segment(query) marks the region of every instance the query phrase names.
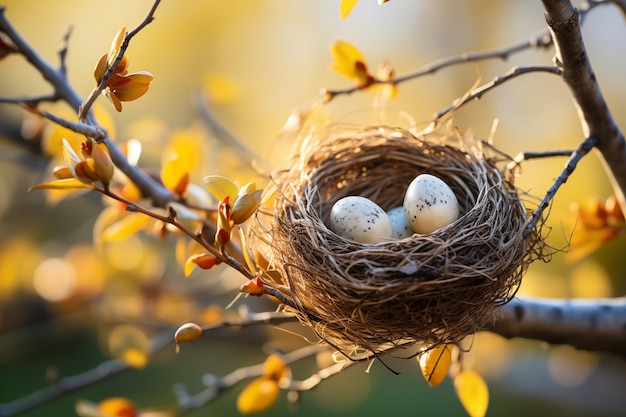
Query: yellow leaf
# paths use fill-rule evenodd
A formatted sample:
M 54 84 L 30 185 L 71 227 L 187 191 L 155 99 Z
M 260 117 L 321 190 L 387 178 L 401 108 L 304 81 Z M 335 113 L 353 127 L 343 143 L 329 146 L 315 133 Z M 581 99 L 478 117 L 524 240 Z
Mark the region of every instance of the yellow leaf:
M 29 188 L 29 191 L 39 189 L 69 190 L 70 189 L 96 189 L 93 185 L 85 183 L 75 178 L 67 178 L 39 184 L 38 184 Z
M 353 45 L 346 41 L 338 40 L 331 46 L 331 54 L 334 61 L 332 69 L 361 86 L 368 85 L 371 81 L 371 76 L 368 74 L 366 61 L 360 51 Z
M 128 348 L 120 354 L 119 358 L 131 367 L 137 369 L 143 368 L 147 365 L 149 358 L 148 352 L 144 350 L 136 348 Z
M 255 273 L 256 273 L 256 269 L 255 266 L 250 257 L 249 250 L 247 244 L 246 234 L 242 228 L 239 228 L 239 232 L 241 244 L 241 251 L 243 254 L 245 262 L 250 272 Z
M 137 409 L 134 403 L 126 398 L 120 397 L 111 397 L 101 401 L 98 405 L 98 407 L 103 414 L 112 416 L 113 417 L 133 417 L 137 415 Z
M 117 241 L 125 239 L 137 233 L 146 227 L 152 219 L 146 215 L 141 213 L 129 213 L 118 221 L 106 228 L 102 233 L 102 241 Z
M 188 178 L 189 172 L 188 165 L 180 157 L 176 156 L 169 159 L 165 162 L 161 170 L 161 179 L 165 187 L 178 193 L 184 192 L 184 189 L 188 183 Z
M 290 370 L 288 366 L 279 354 L 270 354 L 266 359 L 263 365 L 263 375 L 266 377 L 278 382 L 284 377 L 290 377 Z
M 202 130 L 193 127 L 186 129 L 180 129 L 173 132 L 169 138 L 166 146 L 162 153 L 162 163 L 170 159 L 175 158 L 179 159 L 186 167 L 187 172 L 195 174 L 203 170 L 202 163 L 202 157 L 206 152 L 206 139 Z
M 280 390 L 277 381 L 266 377 L 262 377 L 251 382 L 240 394 L 237 399 L 237 409 L 242 414 L 249 414 L 260 413 L 267 410 L 276 402 Z
M 354 7 L 358 2 L 358 0 L 341 0 L 340 5 L 340 15 L 341 19 L 345 19 L 351 12 Z
M 454 386 L 458 397 L 466 411 L 470 417 L 484 417 L 488 408 L 489 400 L 489 394 L 487 385 L 481 376 L 474 371 L 468 370 L 463 370 L 454 378 Z
M 249 194 L 245 194 L 241 195 L 236 199 L 234 204 L 232 208 L 231 218 L 235 224 L 240 224 L 246 221 L 257 209 L 259 205 L 261 198 L 263 190 L 257 190 Z
M 123 41 L 126 34 L 126 28 L 122 27 L 117 33 L 114 38 L 111 44 L 108 56 L 107 64 L 109 66 L 113 63 L 119 52 Z
M 430 386 L 434 387 L 440 384 L 448 373 L 451 361 L 451 350 L 449 344 L 441 344 L 425 352 L 419 356 L 418 361 L 423 375 Z
M 206 176 L 203 180 L 206 186 L 213 196 L 219 201 L 223 201 L 225 197 L 229 196 L 231 201 L 234 201 L 238 194 L 238 188 L 234 182 L 227 178 L 222 176 L 216 175 L 212 175 L 210 176 Z
M 188 260 L 186 261 L 184 271 L 187 278 L 196 266 L 198 266 L 205 270 L 213 267 L 219 263 L 216 257 L 212 254 L 205 252 L 206 253 L 201 253 L 190 256 Z

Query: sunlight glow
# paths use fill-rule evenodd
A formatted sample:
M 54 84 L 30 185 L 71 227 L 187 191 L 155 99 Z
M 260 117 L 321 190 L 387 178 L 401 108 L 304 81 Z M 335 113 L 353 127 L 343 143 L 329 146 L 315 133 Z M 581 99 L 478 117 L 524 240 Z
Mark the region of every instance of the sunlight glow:
M 74 268 L 65 261 L 59 258 L 48 258 L 41 263 L 35 271 L 33 279 L 33 285 L 36 292 L 42 297 L 51 302 L 57 302 L 65 300 L 73 294 L 76 282 L 76 276 Z

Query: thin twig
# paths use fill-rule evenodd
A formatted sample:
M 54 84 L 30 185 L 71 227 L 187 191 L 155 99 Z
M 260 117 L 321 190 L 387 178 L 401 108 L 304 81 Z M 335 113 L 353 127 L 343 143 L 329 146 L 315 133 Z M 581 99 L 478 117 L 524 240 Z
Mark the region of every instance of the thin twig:
M 68 51 L 69 44 L 69 40 L 71 36 L 73 28 L 70 26 L 67 31 L 62 40 L 61 46 L 58 52 L 59 60 L 59 71 L 64 75 L 62 76 L 67 77 L 67 70 L 66 59 Z
M 444 68 L 460 64 L 481 61 L 481 60 L 496 59 L 507 60 L 511 55 L 531 48 L 542 49 L 546 49 L 552 45 L 552 40 L 550 34 L 547 30 L 543 30 L 527 39 L 505 47 L 491 50 L 465 53 L 455 56 L 445 58 L 426 65 L 416 70 L 390 80 L 381 80 L 375 79 L 368 86 L 379 84 L 393 84 L 395 85 L 427 75 L 433 74 Z M 326 97 L 328 101 L 332 100 L 335 96 L 352 93 L 363 89 L 362 87 L 356 86 L 351 88 L 329 90 L 323 89 L 321 94 Z
M 220 263 L 226 264 L 240 273 L 245 277 L 249 279 L 255 278 L 254 273 L 249 270 L 246 266 L 232 257 L 227 255 L 204 240 L 201 235 L 197 234 L 190 230 L 177 220 L 174 210 L 170 208 L 167 215 L 162 215 L 125 199 L 125 198 L 114 193 L 109 190 L 105 189 L 96 188 L 96 190 L 111 198 L 120 202 L 126 205 L 128 211 L 141 213 L 166 224 L 170 224 L 195 241 L 210 253 L 218 259 Z
M 297 381 L 291 381 L 287 387 L 288 390 L 297 392 L 304 391 L 309 391 L 316 387 L 324 380 L 338 374 L 350 366 L 356 363 L 345 359 L 326 368 L 322 369 L 303 380 Z
M 45 102 L 54 102 L 60 100 L 60 96 L 55 93 L 49 94 L 43 94 L 34 96 L 22 97 L 0 97 L 0 103 L 9 104 L 23 105 L 29 108 L 37 107 L 40 103 Z
M 194 395 L 189 395 L 184 387 L 181 385 L 176 386 L 176 392 L 179 404 L 178 412 L 182 414 L 197 410 L 216 398 L 223 393 L 242 381 L 263 375 L 264 370 L 263 364 L 257 364 L 252 366 L 242 367 L 222 377 L 210 374 L 203 378 L 204 382 L 207 386 L 205 389 Z M 309 345 L 280 356 L 285 363 L 290 364 L 314 355 L 321 351 L 328 349 L 328 346 L 322 345 Z
M 560 75 L 560 70 L 554 66 L 517 66 L 514 67 L 506 73 L 495 78 L 491 81 L 479 87 L 474 89 L 468 94 L 453 101 L 451 105 L 435 114 L 434 119 L 436 120 L 440 119 L 454 110 L 458 109 L 472 100 L 481 98 L 484 94 L 507 81 L 525 74 L 538 72 L 542 72 Z
M 84 123 L 70 121 L 47 111 L 40 110 L 35 107 L 29 106 L 23 106 L 27 111 L 45 118 L 59 125 L 77 133 L 96 139 L 104 139 L 106 136 L 106 131 L 98 125 L 92 125 Z
M 226 145 L 233 148 L 238 152 L 238 156 L 241 157 L 250 164 L 256 164 L 260 162 L 264 162 L 262 158 L 241 140 L 226 128 L 214 117 L 213 113 L 209 107 L 209 99 L 203 94 L 198 92 L 193 96 L 194 106 L 203 124 L 212 132 L 215 137 Z
M 133 369 L 128 363 L 117 359 L 113 359 L 101 363 L 96 367 L 88 371 L 69 377 L 59 378 L 54 384 L 13 401 L 6 403 L 0 405 L 0 417 L 6 417 L 16 415 L 38 407 L 63 397 L 86 387 L 105 380 L 122 372 Z M 169 329 L 158 334 L 151 339 L 149 354 L 153 354 L 173 343 L 173 329 Z
M 101 363 L 95 368 L 73 376 L 59 379 L 52 385 L 10 402 L 0 404 L 0 417 L 13 416 L 36 408 L 94 384 L 98 383 L 122 372 L 134 369 L 125 362 L 117 359 L 113 359 Z M 203 331 L 207 332 L 223 328 L 233 328 L 238 329 L 261 325 L 274 325 L 296 320 L 294 316 L 287 313 L 252 313 L 244 312 L 239 320 L 225 320 L 221 323 L 206 327 Z M 149 355 L 152 355 L 175 343 L 174 337 L 175 329 L 169 328 L 153 337 L 150 342 Z M 296 361 L 296 354 L 291 357 Z
M 6 8 L 0 6 L 0 31 L 4 32 L 11 40 L 15 45 L 20 54 L 31 64 L 54 89 L 53 96 L 64 97 L 73 97 L 74 99 L 78 97 L 68 84 L 64 73 L 60 70 L 53 67 L 40 55 L 33 49 L 30 45 L 13 27 L 7 19 L 5 14 Z
M 25 105 L 31 107 L 35 106 L 42 101 L 49 101 L 64 100 L 78 113 L 83 101 L 81 97 L 68 82 L 63 71 L 56 69 L 43 59 L 15 29 L 6 18 L 5 7 L 0 7 L 0 31 L 4 32 L 15 45 L 18 50 L 54 89 L 52 94 L 24 98 L 22 102 L 17 99 L 0 99 L 0 102 Z M 129 163 L 125 155 L 118 146 L 107 134 L 102 141 L 107 145 L 113 163 L 138 187 L 144 197 L 150 197 L 155 206 L 164 207 L 174 199 L 172 193 L 140 168 Z M 96 120 L 92 112 L 86 112 L 87 125 L 98 126 L 103 130 Z M 140 25 L 131 32 L 134 36 L 149 20 L 144 18 L 144 25 Z M 150 11 L 151 16 L 154 12 L 159 1 L 155 1 Z
M 544 210 L 549 206 L 550 202 L 554 197 L 559 188 L 567 181 L 569 177 L 574 171 L 578 163 L 588 152 L 592 150 L 597 143 L 597 139 L 593 137 L 589 137 L 583 141 L 577 149 L 572 152 L 563 170 L 559 176 L 548 190 L 538 207 L 534 210 L 523 234 L 524 238 L 528 237 L 541 218 Z
M 88 114 L 95 101 L 100 94 L 106 87 L 109 79 L 112 76 L 115 69 L 121 61 L 129 45 L 132 38 L 137 34 L 146 26 L 154 20 L 154 14 L 161 0 L 155 0 L 151 8 L 143 21 L 138 24 L 132 31 L 126 33 L 116 57 L 114 61 L 106 71 L 98 85 L 90 94 L 79 107 L 78 112 L 78 117 L 79 121 L 84 122 L 87 120 Z

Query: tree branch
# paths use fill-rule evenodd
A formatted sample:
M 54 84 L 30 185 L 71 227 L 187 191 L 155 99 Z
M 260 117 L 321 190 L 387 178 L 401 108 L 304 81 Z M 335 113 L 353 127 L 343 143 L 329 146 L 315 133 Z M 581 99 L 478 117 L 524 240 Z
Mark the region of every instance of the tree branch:
M 571 154 L 562 172 L 549 189 L 539 205 L 533 212 L 530 220 L 527 225 L 523 235 L 525 238 L 529 236 L 534 228 L 542 217 L 543 211 L 548 207 L 550 202 L 554 197 L 559 188 L 563 185 L 574 171 L 579 161 L 594 148 L 597 142 L 596 138 L 589 137 L 575 150 Z
M 203 382 L 208 387 L 194 395 L 189 395 L 185 387 L 181 385 L 176 387 L 176 392 L 179 404 L 178 412 L 181 414 L 196 410 L 204 406 L 211 401 L 215 399 L 220 395 L 240 382 L 247 379 L 263 375 L 264 369 L 263 364 L 251 365 L 253 366 L 242 367 L 222 377 L 211 374 L 205 375 Z M 290 364 L 315 354 L 328 348 L 328 346 L 322 345 L 309 345 L 285 354 L 281 356 L 285 364 Z M 342 366 L 346 367 L 347 362 L 341 362 Z M 294 390 L 300 386 L 293 386 Z M 333 375 L 339 372 L 334 372 Z M 291 388 L 291 386 L 285 388 Z
M 107 85 L 109 78 L 112 76 L 115 69 L 121 61 L 126 51 L 130 44 L 131 39 L 137 34 L 146 26 L 154 20 L 154 14 L 161 0 L 154 0 L 154 2 L 146 17 L 131 31 L 125 34 L 125 35 L 117 55 L 114 61 L 106 71 L 97 87 L 93 90 L 87 98 L 82 102 L 78 108 L 78 115 L 79 121 L 83 122 L 87 120 L 91 108 L 97 98 Z
M 411 72 L 388 81 L 374 80 L 371 85 L 380 84 L 398 84 L 427 75 L 434 74 L 444 68 L 464 63 L 467 63 L 490 59 L 496 59 L 507 60 L 511 55 L 531 48 L 546 49 L 552 45 L 552 41 L 550 33 L 545 29 L 527 39 L 505 47 L 491 50 L 465 53 L 455 56 L 445 58 L 431 63 Z M 329 101 L 338 95 L 349 94 L 363 89 L 359 85 L 351 88 L 330 90 L 322 89 L 321 94 Z
M 0 7 L 0 31 L 4 32 L 16 46 L 19 53 L 23 55 L 31 64 L 53 88 L 54 92 L 50 95 L 43 95 L 39 97 L 26 98 L 24 102 L 20 102 L 15 99 L 4 99 L 0 101 L 26 105 L 32 107 L 42 101 L 51 101 L 62 100 L 69 104 L 78 114 L 83 101 L 79 94 L 72 88 L 65 76 L 64 62 L 59 69 L 53 67 L 39 55 L 8 21 L 5 14 L 5 7 Z M 104 137 L 96 136 L 107 145 L 112 161 L 140 190 L 143 196 L 150 198 L 155 206 L 165 207 L 167 203 L 173 200 L 173 194 L 157 181 L 138 167 L 131 165 L 124 154 L 106 131 Z M 156 0 L 146 18 L 132 31 L 126 35 L 121 52 L 128 48 L 128 41 L 153 19 L 153 14 L 161 0 Z M 96 133 L 104 131 L 95 118 L 92 112 L 84 109 L 85 124 L 98 127 Z M 60 56 L 64 56 L 66 46 L 62 46 Z M 119 62 L 117 58 L 113 68 Z M 83 125 L 75 125 L 79 128 Z M 65 42 L 68 35 L 66 33 Z M 121 56 L 117 57 L 121 60 Z
M 38 407 L 95 384 L 125 371 L 134 369 L 124 361 L 113 359 L 101 363 L 95 368 L 73 376 L 58 379 L 54 384 L 25 396 L 0 405 L 0 417 L 6 417 L 16 415 Z M 213 325 L 203 328 L 204 333 L 224 328 L 234 328 L 239 329 L 262 325 L 276 325 L 284 323 L 297 321 L 294 315 L 288 313 L 268 312 L 254 313 L 241 308 L 237 319 L 227 318 Z M 149 354 L 151 355 L 174 343 L 174 335 L 175 329 L 168 329 L 151 338 Z
M 542 0 L 545 13 L 545 19 L 550 29 L 555 45 L 555 63 L 562 71 L 562 77 L 570 89 L 578 109 L 584 133 L 588 137 L 594 137 L 598 140 L 596 146 L 603 158 L 615 190 L 616 196 L 623 210 L 626 210 L 626 142 L 624 136 L 615 121 L 602 94 L 585 48 L 580 28 L 579 13 L 569 0 Z
M 525 297 L 520 299 L 514 299 L 500 309 L 502 316 L 493 325 L 485 329 L 509 338 L 517 337 L 543 341 L 553 344 L 568 344 L 576 348 L 593 351 L 614 353 L 626 357 L 626 298 L 604 299 L 576 299 L 568 300 Z
M 45 388 L 8 403 L 0 404 L 0 417 L 4 417 L 16 415 L 38 407 L 94 384 L 102 381 L 127 370 L 134 369 L 125 362 L 117 359 L 113 359 L 104 362 L 91 370 L 69 377 L 60 378 L 53 384 Z M 150 352 L 152 354 L 164 348 L 173 342 L 172 334 L 174 330 L 170 329 L 159 334 L 151 339 Z
M 545 72 L 560 75 L 560 71 L 557 67 L 551 66 L 517 66 L 514 67 L 506 73 L 495 78 L 492 81 L 474 89 L 464 96 L 456 99 L 451 105 L 435 114 L 434 119 L 435 121 L 440 119 L 452 111 L 461 107 L 472 100 L 481 98 L 484 94 L 507 81 L 524 74 L 536 72 Z

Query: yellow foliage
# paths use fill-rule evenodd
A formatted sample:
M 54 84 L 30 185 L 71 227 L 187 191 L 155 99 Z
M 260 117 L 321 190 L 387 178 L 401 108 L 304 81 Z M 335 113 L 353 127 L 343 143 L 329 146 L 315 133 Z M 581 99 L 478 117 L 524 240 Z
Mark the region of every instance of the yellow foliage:
M 140 213 L 127 213 L 126 215 L 116 222 L 112 224 L 102 231 L 101 237 L 103 241 L 117 241 L 125 239 L 133 235 L 146 228 L 153 220 L 144 214 Z
M 175 156 L 164 162 L 161 171 L 161 179 L 165 187 L 179 194 L 183 194 L 189 181 L 189 169 L 187 164 L 181 157 Z
M 251 414 L 260 413 L 270 408 L 277 400 L 280 390 L 277 381 L 264 376 L 253 381 L 247 386 L 244 389 L 237 398 L 237 409 L 242 414 Z
M 423 375 L 430 386 L 434 387 L 440 384 L 447 374 L 451 363 L 451 347 L 447 344 L 441 344 L 425 352 L 418 357 L 418 361 Z
M 112 65 L 120 51 L 122 43 L 126 34 L 126 28 L 122 27 L 116 34 L 112 41 L 108 55 L 107 62 L 108 66 Z
M 353 45 L 347 41 L 339 40 L 331 46 L 331 54 L 333 58 L 333 64 L 332 69 L 341 75 L 353 81 L 359 86 L 366 86 L 371 83 L 372 79 L 367 70 L 367 65 L 365 59 L 359 50 Z
M 481 376 L 473 370 L 463 370 L 458 373 L 454 379 L 454 386 L 458 397 L 461 403 L 470 417 L 484 417 L 488 408 L 489 400 L 489 394 L 487 385 Z
M 268 378 L 272 379 L 278 382 L 282 378 L 290 376 L 290 370 L 288 366 L 284 361 L 280 355 L 276 354 L 270 354 L 266 359 L 263 365 L 263 375 Z
M 341 0 L 340 3 L 340 15 L 341 19 L 345 19 L 351 12 L 354 7 L 358 2 L 358 0 Z
M 65 190 L 88 189 L 92 189 L 96 188 L 91 184 L 87 184 L 75 178 L 68 178 L 62 179 L 39 184 L 32 186 L 29 190 L 45 189 L 52 190 Z
M 137 414 L 137 409 L 134 403 L 128 399 L 121 397 L 111 397 L 101 401 L 98 405 L 99 410 L 104 414 L 114 417 L 135 417 Z
M 238 194 L 239 190 L 237 186 L 234 182 L 227 178 L 223 176 L 215 175 L 206 176 L 203 180 L 210 193 L 219 201 L 223 201 L 227 196 L 232 201 L 234 201 Z

